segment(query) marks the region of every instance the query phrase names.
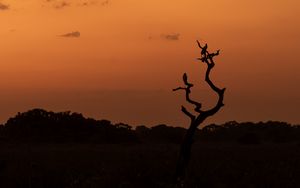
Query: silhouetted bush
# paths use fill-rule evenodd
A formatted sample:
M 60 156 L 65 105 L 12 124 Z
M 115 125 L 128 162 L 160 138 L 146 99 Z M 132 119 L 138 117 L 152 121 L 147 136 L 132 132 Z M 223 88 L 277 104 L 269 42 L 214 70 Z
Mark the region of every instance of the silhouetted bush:
M 84 142 L 107 143 L 132 142 L 136 141 L 136 136 L 129 125 L 122 124 L 112 125 L 110 121 L 106 120 L 96 120 L 89 118 L 85 118 L 81 113 L 61 112 L 56 113 L 54 112 L 49 112 L 42 109 L 34 109 L 23 113 L 19 113 L 14 117 L 8 120 L 3 129 L 4 134 L 10 141 L 35 142 Z
M 140 135 L 145 135 L 149 134 L 150 130 L 151 129 L 143 125 L 139 125 L 141 126 L 137 126 L 135 129 L 136 133 Z
M 199 137 L 198 135 L 198 140 L 203 141 L 207 141 L 236 142 L 244 144 L 256 144 L 266 142 L 273 143 L 296 142 L 300 140 L 300 132 L 298 126 L 293 126 L 285 122 L 281 122 L 273 121 L 253 123 L 254 122 L 244 122 L 240 123 L 233 121 L 220 125 L 212 124 L 207 126 L 200 130 Z
M 152 142 L 161 142 L 174 143 L 178 144 L 181 143 L 182 140 L 186 130 L 184 128 L 178 127 L 172 127 L 162 124 L 161 124 L 151 128 L 148 135 L 148 139 L 151 139 Z
M 138 137 L 138 139 L 142 142 L 144 142 L 149 138 L 150 134 L 150 130 L 151 132 L 150 128 L 147 127 L 143 125 L 139 125 L 141 126 L 137 126 L 135 129 L 135 132 Z

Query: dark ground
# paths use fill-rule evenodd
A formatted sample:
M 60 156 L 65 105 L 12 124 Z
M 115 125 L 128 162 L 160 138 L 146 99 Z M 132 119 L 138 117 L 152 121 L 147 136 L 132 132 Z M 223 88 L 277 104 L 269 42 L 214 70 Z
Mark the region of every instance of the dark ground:
M 118 188 L 147 187 L 151 188 L 172 187 L 171 183 L 178 153 L 179 145 L 175 144 L 100 144 L 96 145 L 90 144 L 43 144 L 39 145 L 25 144 L 2 144 L 0 147 L 0 188 L 71 188 L 75 187 L 94 188 L 107 188 L 114 187 Z M 300 187 L 300 144 L 288 143 L 290 144 L 272 144 L 250 145 L 228 144 L 195 144 L 193 148 L 192 159 L 190 165 L 187 187 L 216 188 L 294 188 Z

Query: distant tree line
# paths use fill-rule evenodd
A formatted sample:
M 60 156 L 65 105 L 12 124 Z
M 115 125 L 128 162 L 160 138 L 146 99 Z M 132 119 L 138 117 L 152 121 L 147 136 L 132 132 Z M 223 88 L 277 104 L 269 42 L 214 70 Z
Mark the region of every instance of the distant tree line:
M 245 122 L 239 123 L 235 121 L 231 121 L 224 124 L 220 125 L 213 124 L 206 126 L 199 132 L 198 137 L 199 140 L 203 141 L 224 142 L 224 141 L 229 142 L 237 142 L 243 144 L 250 144 L 273 143 L 298 142 L 300 142 L 300 125 L 292 125 L 288 123 L 284 122 L 275 121 L 261 122 L 256 123 L 250 122 Z
M 28 142 L 41 143 L 169 143 L 180 144 L 187 130 L 181 127 L 173 127 L 162 124 L 150 128 L 142 125 L 138 126 L 134 129 L 130 125 L 122 123 L 113 124 L 107 120 L 97 120 L 90 118 L 85 118 L 81 113 L 61 112 L 57 113 L 40 109 L 34 109 L 23 113 L 19 113 L 14 117 L 10 118 L 4 125 L 0 125 L 0 142 L 20 142 L 24 143 Z M 202 128 L 197 130 L 195 138 L 195 142 L 216 142 L 231 143 L 250 144 L 273 143 L 300 142 L 300 125 L 293 125 L 283 122 L 272 121 L 255 123 L 251 122 L 247 122 L 239 123 L 235 121 L 231 121 L 221 125 L 211 124 Z
M 122 123 L 114 125 L 109 120 L 97 120 L 89 118 L 85 118 L 81 113 L 71 113 L 70 111 L 57 113 L 40 109 L 34 109 L 23 113 L 19 113 L 14 117 L 8 120 L 5 125 L 1 126 L 0 133 L 2 140 L 6 140 L 12 142 L 80 142 L 109 143 L 132 142 L 136 142 L 137 138 L 134 132 L 130 126 Z

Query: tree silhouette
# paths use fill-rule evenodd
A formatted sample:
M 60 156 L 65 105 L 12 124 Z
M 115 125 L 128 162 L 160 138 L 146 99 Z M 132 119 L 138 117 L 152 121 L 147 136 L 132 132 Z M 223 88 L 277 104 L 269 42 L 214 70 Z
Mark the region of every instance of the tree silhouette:
M 129 125 L 122 123 L 114 125 L 108 120 L 97 120 L 90 118 L 85 118 L 82 114 L 68 111 L 64 112 L 54 112 L 41 109 L 33 109 L 26 112 L 19 113 L 14 117 L 10 118 L 3 127 L 0 124 L 0 139 L 7 139 L 14 142 L 57 143 L 132 143 L 137 142 L 137 138 L 134 132 Z
M 201 58 L 196 58 L 207 65 L 205 76 L 205 80 L 212 90 L 217 93 L 218 97 L 218 101 L 214 107 L 208 110 L 202 110 L 202 106 L 201 103 L 191 99 L 190 95 L 193 84 L 188 81 L 188 77 L 186 73 L 183 74 L 183 81 L 186 87 L 178 87 L 172 91 L 183 90 L 185 91 L 185 97 L 187 102 L 195 106 L 194 113 L 190 112 L 183 106 L 181 107 L 181 111 L 190 118 L 190 125 L 183 139 L 180 150 L 179 157 L 177 163 L 176 171 L 175 176 L 177 183 L 182 184 L 185 179 L 186 175 L 187 168 L 190 158 L 192 145 L 194 136 L 198 126 L 207 118 L 213 115 L 219 111 L 224 105 L 223 103 L 225 88 L 221 89 L 219 88 L 211 81 L 210 76 L 211 71 L 215 65 L 214 57 L 219 55 L 220 50 L 217 50 L 217 52 L 213 53 L 208 52 L 208 45 L 206 44 L 202 47 L 199 41 L 197 40 L 198 47 L 201 49 Z

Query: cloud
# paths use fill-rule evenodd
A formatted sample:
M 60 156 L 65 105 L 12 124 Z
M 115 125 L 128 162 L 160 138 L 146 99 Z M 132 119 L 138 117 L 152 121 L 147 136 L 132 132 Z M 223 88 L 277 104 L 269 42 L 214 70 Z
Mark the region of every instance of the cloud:
M 110 4 L 110 0 L 71 0 L 44 0 L 44 3 L 48 4 L 54 8 L 57 9 L 62 9 L 68 7 L 77 6 L 84 7 L 91 6 L 99 4 L 102 6 L 108 6 Z
M 105 6 L 109 4 L 109 0 L 105 0 L 107 1 L 104 1 L 100 4 L 103 6 Z
M 0 2 L 0 11 L 3 10 L 8 10 L 9 9 L 9 5 L 4 4 Z
M 74 32 L 72 32 L 61 35 L 58 36 L 62 37 L 66 37 L 75 38 L 79 38 L 80 36 L 80 32 L 76 31 Z
M 80 4 L 78 5 L 80 6 L 89 6 L 91 4 L 88 2 L 84 2 Z
M 161 37 L 167 40 L 176 41 L 174 40 L 179 40 L 180 34 L 178 33 L 174 34 L 162 34 Z
M 89 6 L 97 4 L 97 1 L 87 1 L 83 2 L 77 5 L 82 6 Z
M 79 6 L 89 6 L 99 4 L 99 2 L 95 0 L 87 0 L 79 4 Z M 101 7 L 102 6 L 106 6 L 110 4 L 110 2 L 111 1 L 108 0 L 100 2 Z
M 65 1 L 63 1 L 59 2 L 59 3 L 54 5 L 54 8 L 59 9 L 60 9 L 70 6 L 70 4 L 69 3 Z

